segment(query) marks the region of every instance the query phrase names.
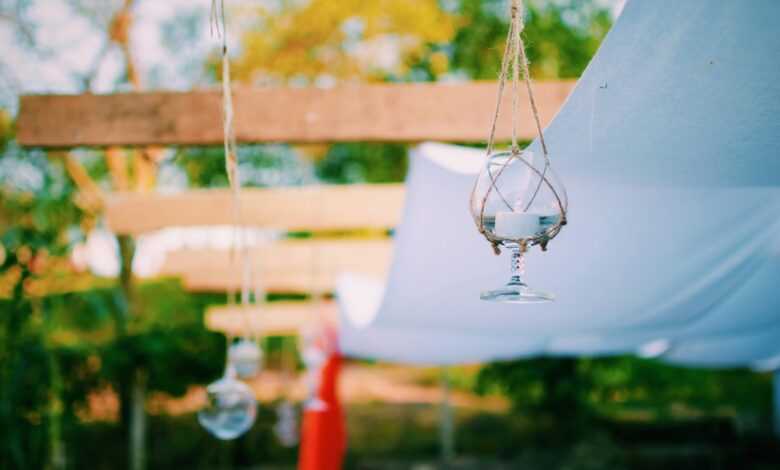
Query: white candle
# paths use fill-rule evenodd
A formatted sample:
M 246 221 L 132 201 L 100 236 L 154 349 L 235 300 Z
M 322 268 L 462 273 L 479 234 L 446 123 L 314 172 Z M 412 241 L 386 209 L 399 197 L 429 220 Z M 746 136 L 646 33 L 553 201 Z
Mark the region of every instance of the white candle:
M 540 220 L 540 215 L 535 213 L 513 212 L 508 211 L 497 213 L 495 223 L 495 233 L 499 238 L 514 239 L 521 239 L 531 237 L 541 231 Z

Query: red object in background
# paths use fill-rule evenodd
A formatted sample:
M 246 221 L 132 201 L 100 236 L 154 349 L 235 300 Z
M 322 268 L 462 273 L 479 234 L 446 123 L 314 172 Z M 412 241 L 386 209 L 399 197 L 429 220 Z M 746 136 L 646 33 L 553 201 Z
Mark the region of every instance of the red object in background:
M 341 369 L 342 359 L 338 352 L 332 352 L 323 368 L 319 391 L 319 396 L 328 407 L 321 411 L 308 410 L 303 413 L 302 436 L 299 454 L 298 470 L 337 470 L 341 468 L 346 446 L 346 431 L 342 407 L 339 401 L 337 391 L 338 375 Z

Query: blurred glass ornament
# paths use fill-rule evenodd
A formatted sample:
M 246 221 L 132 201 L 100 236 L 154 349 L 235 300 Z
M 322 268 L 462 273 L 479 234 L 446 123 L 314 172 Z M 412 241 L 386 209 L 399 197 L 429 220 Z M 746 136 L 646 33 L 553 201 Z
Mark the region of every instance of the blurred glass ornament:
M 307 392 L 308 397 L 304 404 L 304 409 L 307 411 L 321 412 L 326 411 L 328 407 L 326 402 L 319 397 L 319 390 L 321 381 L 320 376 L 321 370 L 313 369 L 308 371 L 304 376 L 304 380 L 306 384 Z
M 276 408 L 277 418 L 277 422 L 274 426 L 273 430 L 281 445 L 285 447 L 294 447 L 298 442 L 298 432 L 296 412 L 293 404 L 284 399 Z
M 304 406 L 307 411 L 323 411 L 327 409 L 327 404 L 319 397 L 319 390 L 321 381 L 320 379 L 323 367 L 327 359 L 326 355 L 322 349 L 313 345 L 309 345 L 304 348 L 302 355 L 306 370 L 304 378 L 308 393 L 308 398 L 305 403 Z
M 232 367 L 228 366 L 225 376 L 209 385 L 207 389 L 207 405 L 198 412 L 198 421 L 207 431 L 219 439 L 226 440 L 235 439 L 249 430 L 252 426 L 256 417 L 256 401 L 252 389 L 235 378 L 236 374 Z
M 557 235 L 566 222 L 567 196 L 565 189 L 556 176 L 547 158 L 535 158 L 531 151 L 501 151 L 490 154 L 475 184 L 471 199 L 471 213 L 480 232 L 491 242 L 498 253 L 498 246 L 505 246 L 512 251 L 511 278 L 504 287 L 481 293 L 481 299 L 519 303 L 552 301 L 553 295 L 528 287 L 524 280 L 524 255 L 528 248 L 538 244 L 545 250 L 548 242 Z
M 304 347 L 302 357 L 304 364 L 307 368 L 320 368 L 326 362 L 327 358 L 324 351 L 320 348 L 313 345 L 309 345 Z
M 261 367 L 263 354 L 261 349 L 255 341 L 245 338 L 234 343 L 229 347 L 228 354 L 228 359 L 235 369 L 238 377 L 245 379 L 255 377 L 258 373 Z

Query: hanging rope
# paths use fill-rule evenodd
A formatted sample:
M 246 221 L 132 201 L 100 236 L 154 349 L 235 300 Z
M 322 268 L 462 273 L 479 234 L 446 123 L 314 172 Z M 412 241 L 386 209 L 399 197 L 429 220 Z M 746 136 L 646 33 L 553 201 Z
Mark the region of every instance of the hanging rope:
M 514 28 L 514 21 L 511 21 L 509 27 L 506 44 L 507 42 L 502 59 L 498 90 L 495 110 L 487 144 L 487 154 L 489 155 L 493 152 L 494 146 L 497 123 L 500 116 L 501 103 L 505 86 L 506 78 L 508 74 L 509 58 L 511 53 L 509 45 L 512 41 Z
M 521 33 L 524 26 L 523 21 L 523 12 L 521 8 L 522 4 L 517 1 L 515 1 L 512 7 L 512 34 L 510 46 L 512 61 L 512 119 L 511 152 L 512 155 L 519 153 L 519 149 L 517 136 L 519 73 L 520 75 L 519 62 L 517 59 Z
M 488 158 L 493 153 L 495 145 L 495 137 L 505 86 L 511 70 L 512 90 L 512 115 L 511 152 L 496 173 L 488 166 L 487 171 L 490 185 L 481 200 L 479 217 L 477 221 L 478 230 L 492 246 L 495 254 L 500 254 L 499 244 L 503 241 L 495 237 L 485 228 L 484 222 L 486 205 L 491 192 L 495 191 L 505 206 L 512 211 L 516 210 L 503 195 L 495 183 L 514 159 L 520 160 L 539 177 L 539 182 L 523 211 L 527 211 L 537 197 L 542 185 L 546 184 L 556 199 L 561 213 L 560 220 L 543 235 L 532 240 L 533 244 L 540 244 L 544 250 L 548 241 L 560 231 L 561 226 L 566 224 L 566 209 L 557 191 L 547 178 L 547 173 L 549 166 L 549 155 L 533 90 L 524 42 L 521 34 L 524 28 L 523 17 L 524 13 L 522 0 L 512 0 L 510 23 L 500 71 L 496 105 L 486 148 Z M 523 76 L 536 129 L 545 162 L 543 170 L 539 170 L 523 158 L 518 143 L 517 132 L 518 120 L 519 82 L 521 74 Z M 477 185 L 475 184 L 471 194 L 472 205 L 476 195 Z
M 226 171 L 231 191 L 231 197 L 234 229 L 230 252 L 230 262 L 231 266 L 235 265 L 236 245 L 241 253 L 241 293 L 240 297 L 242 306 L 245 337 L 254 336 L 250 313 L 247 308 L 251 302 L 251 290 L 253 271 L 251 252 L 247 238 L 247 231 L 242 219 L 241 198 L 241 188 L 234 123 L 234 113 L 229 59 L 228 55 L 226 22 L 224 0 L 211 0 L 210 29 L 212 35 L 221 39 L 222 74 L 221 74 L 223 106 L 223 147 L 225 158 Z

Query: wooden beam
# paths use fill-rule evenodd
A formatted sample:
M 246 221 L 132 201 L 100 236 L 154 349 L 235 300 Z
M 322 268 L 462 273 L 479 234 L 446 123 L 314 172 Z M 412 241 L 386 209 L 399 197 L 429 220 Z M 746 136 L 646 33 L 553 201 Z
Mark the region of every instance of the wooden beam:
M 86 211 L 92 213 L 96 213 L 103 207 L 105 197 L 103 191 L 98 184 L 94 181 L 81 163 L 77 160 L 75 156 L 68 153 L 51 152 L 50 156 L 61 156 L 64 162 L 66 170 L 71 178 L 80 190 L 75 199 L 76 204 Z
M 246 225 L 292 231 L 301 230 L 346 230 L 366 228 L 392 228 L 399 222 L 404 198 L 404 187 L 398 183 L 377 185 L 344 185 L 242 190 L 243 219 Z M 229 190 L 201 190 L 169 195 L 155 194 L 120 193 L 108 196 L 106 200 L 106 220 L 111 230 L 118 234 L 138 234 L 167 227 L 182 226 L 232 225 L 233 221 L 231 206 L 231 194 Z
M 364 274 L 384 279 L 390 264 L 392 253 L 392 240 L 354 240 L 306 240 L 281 242 L 253 249 L 251 256 L 258 286 L 269 292 L 330 292 L 334 290 L 338 277 L 345 272 Z M 221 292 L 240 289 L 242 277 L 240 265 L 231 266 L 228 252 L 223 250 L 205 250 L 183 249 L 168 253 L 161 274 L 167 276 L 180 276 L 187 290 Z
M 238 306 L 227 306 L 213 307 L 208 310 L 204 319 L 207 329 L 235 336 L 247 334 L 247 327 L 255 334 L 266 336 L 276 336 L 297 335 L 302 328 L 317 321 L 323 321 L 327 323 L 336 323 L 338 318 L 338 312 L 336 303 L 332 301 L 327 301 L 313 302 L 272 302 L 259 306 L 255 306 L 246 308 Z
M 114 191 L 128 191 L 130 188 L 130 178 L 128 170 L 128 161 L 133 155 L 129 155 L 122 149 L 118 147 L 109 147 L 105 153 L 105 160 L 110 173 Z
M 497 86 L 495 82 L 469 82 L 465 83 L 426 83 L 346 85 L 328 89 L 314 88 L 238 88 L 234 91 L 236 119 L 236 135 L 239 142 L 282 142 L 305 143 L 344 141 L 411 142 L 429 140 L 460 142 L 485 141 L 494 112 Z M 22 96 L 16 138 L 22 146 L 57 147 L 127 145 L 213 145 L 222 143 L 221 101 L 219 91 L 129 93 L 106 95 L 52 95 Z M 574 86 L 574 81 L 537 82 L 534 89 L 543 122 L 548 123 L 559 109 Z M 497 133 L 498 140 L 510 139 L 510 93 L 506 93 Z M 523 96 L 519 133 L 521 138 L 533 138 L 535 132 L 527 104 L 527 97 Z

